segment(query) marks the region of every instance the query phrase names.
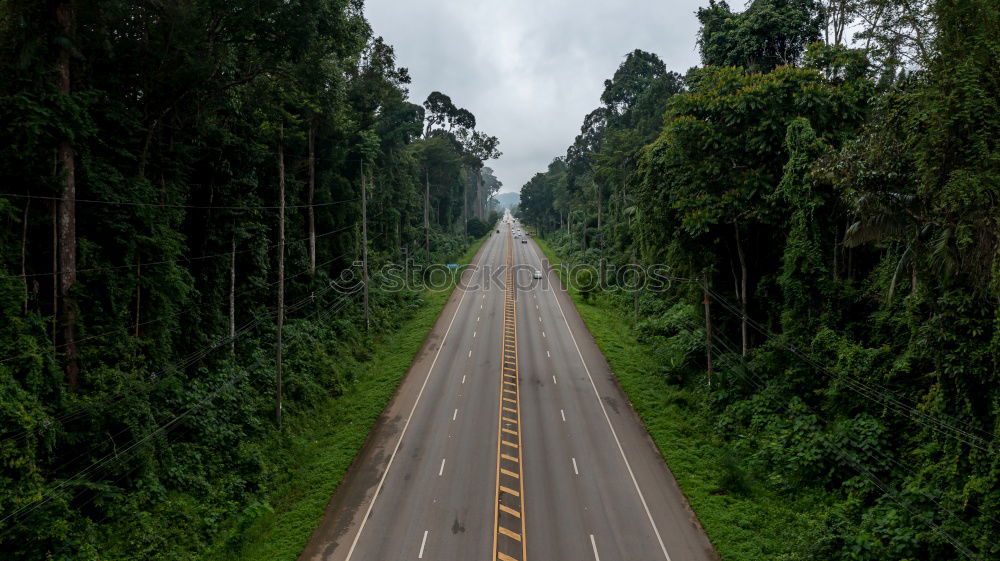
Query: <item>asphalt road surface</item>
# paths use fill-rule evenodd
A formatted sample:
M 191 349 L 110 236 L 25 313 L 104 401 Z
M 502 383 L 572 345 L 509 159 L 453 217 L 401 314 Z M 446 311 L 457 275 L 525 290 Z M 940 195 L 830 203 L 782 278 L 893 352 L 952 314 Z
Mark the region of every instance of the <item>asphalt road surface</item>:
M 466 287 L 456 289 L 400 387 L 337 491 L 299 560 L 372 561 L 432 560 L 441 561 L 647 561 L 698 561 L 718 558 L 663 460 L 615 380 L 605 360 L 535 243 L 512 238 L 507 223 L 484 244 L 474 262 L 480 266 L 465 273 Z M 532 279 L 535 270 L 543 271 L 544 279 Z

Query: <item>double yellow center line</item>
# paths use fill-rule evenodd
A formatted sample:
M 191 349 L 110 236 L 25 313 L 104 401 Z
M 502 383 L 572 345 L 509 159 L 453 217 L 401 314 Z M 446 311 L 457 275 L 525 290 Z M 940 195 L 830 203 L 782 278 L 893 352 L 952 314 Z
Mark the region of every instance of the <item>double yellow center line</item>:
M 513 265 L 513 239 L 509 230 L 506 247 L 502 359 L 498 430 L 496 493 L 494 524 L 493 561 L 525 561 L 524 510 L 524 499 L 517 354 L 516 321 L 516 292 Z

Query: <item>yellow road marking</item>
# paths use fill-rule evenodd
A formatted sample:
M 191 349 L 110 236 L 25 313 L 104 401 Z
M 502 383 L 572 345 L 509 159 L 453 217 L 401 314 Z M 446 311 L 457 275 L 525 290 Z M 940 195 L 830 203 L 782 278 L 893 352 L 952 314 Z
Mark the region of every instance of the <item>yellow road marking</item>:
M 500 504 L 499 507 L 500 510 L 518 518 L 520 518 L 520 513 L 517 511 L 511 508 L 506 506 L 507 505 Z
M 516 497 L 520 497 L 520 493 L 517 491 L 513 489 L 503 486 L 501 486 L 499 491 L 504 492 L 510 494 Z
M 506 249 L 506 271 L 504 293 L 504 304 L 499 402 L 496 488 L 494 518 L 493 561 L 525 561 L 526 553 L 524 534 L 524 491 L 522 473 L 523 460 L 521 452 L 519 383 L 518 376 L 516 322 L 516 292 L 513 270 L 514 257 L 512 236 L 508 230 Z M 509 462 L 516 470 L 500 467 L 503 461 Z M 507 446 L 510 453 L 500 453 L 503 446 Z
M 518 541 L 521 541 L 521 537 L 520 535 L 501 526 L 497 528 L 500 533 Z

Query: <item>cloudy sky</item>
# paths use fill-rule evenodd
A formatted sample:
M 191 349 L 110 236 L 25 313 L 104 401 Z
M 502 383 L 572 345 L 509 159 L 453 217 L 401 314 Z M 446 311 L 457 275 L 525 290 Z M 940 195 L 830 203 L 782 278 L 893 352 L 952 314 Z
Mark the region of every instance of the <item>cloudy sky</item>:
M 413 81 L 410 90 L 411 102 L 420 103 L 435 89 L 449 95 L 457 106 L 466 108 L 476 116 L 478 128 L 501 139 L 502 158 L 488 163 L 504 184 L 502 192 L 517 191 L 536 172 L 543 171 L 552 158 L 563 154 L 578 132 L 584 116 L 598 105 L 604 79 L 610 78 L 627 53 L 637 48 L 658 54 L 670 69 L 682 73 L 699 62 L 695 43 L 698 27 L 694 12 L 709 0 L 422 0 L 366 0 L 366 12 L 375 32 L 396 48 L 398 65 L 409 68 Z

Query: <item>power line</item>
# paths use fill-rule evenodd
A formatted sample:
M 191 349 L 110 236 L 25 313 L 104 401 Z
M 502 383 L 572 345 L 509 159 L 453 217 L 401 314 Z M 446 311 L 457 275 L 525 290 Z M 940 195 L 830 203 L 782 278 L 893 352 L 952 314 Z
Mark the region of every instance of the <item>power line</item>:
M 308 241 L 310 237 L 268 245 L 261 248 L 251 248 L 205 256 L 185 257 L 181 259 L 165 260 L 150 262 L 139 262 L 143 266 L 152 266 L 168 264 L 190 263 L 195 261 L 208 260 L 223 257 L 229 257 L 242 254 L 256 252 L 262 249 L 266 251 L 279 247 Z M 48 277 L 68 274 L 70 271 L 58 271 L 60 272 L 33 273 L 18 275 L 10 275 L 0 276 L 0 279 L 14 279 L 38 277 Z M 136 266 L 135 264 L 77 269 L 74 273 L 80 273 L 113 270 L 130 269 Z M 341 232 L 356 226 L 358 224 L 351 224 L 316 236 L 317 239 Z
M 249 373 L 263 362 L 267 355 L 262 354 L 251 366 L 241 369 L 205 397 L 181 413 L 177 415 L 136 441 L 134 441 L 121 451 L 116 450 L 107 454 L 87 467 L 51 488 L 38 500 L 23 506 L 0 519 L 0 525 L 12 518 L 23 514 L 22 518 L 50 501 L 54 493 L 77 481 L 83 480 L 112 461 L 120 460 L 123 456 L 132 452 L 158 434 L 168 432 L 178 425 L 180 421 L 219 395 L 241 376 Z M 326 319 L 344 306 L 349 295 L 346 295 L 325 311 L 322 320 Z M 8 533 L 18 524 L 13 524 L 4 534 Z M 292 336 L 291 341 L 302 334 L 301 332 Z
M 247 205 L 193 205 L 128 201 L 119 201 L 92 199 L 78 199 L 72 199 L 72 202 L 87 204 L 98 204 L 114 206 L 126 206 L 186 209 L 195 210 L 278 210 L 281 206 L 273 205 L 261 205 L 257 206 Z M 357 202 L 359 198 L 354 198 L 322 203 L 315 203 L 311 205 L 286 205 L 285 209 L 293 209 L 325 207 L 353 202 Z M 63 197 L 10 193 L 0 193 L 0 197 L 10 197 L 33 200 L 63 201 Z
M 228 335 L 215 341 L 207 346 L 192 352 L 171 365 L 160 369 L 150 374 L 149 378 L 154 382 L 147 390 L 154 390 L 173 375 L 181 372 L 219 348 L 234 341 L 240 337 L 273 318 L 276 313 L 276 309 L 268 308 L 268 312 L 244 324 L 232 335 Z M 133 387 L 117 391 L 109 396 L 105 396 L 100 403 L 83 404 L 50 419 L 50 421 L 65 423 L 109 401 L 123 397 L 132 390 L 138 389 L 139 381 Z M 31 433 L 31 429 L 25 429 L 1 438 L 0 442 L 8 440 L 21 440 Z M 315 299 L 317 293 L 312 293 L 294 304 L 296 310 L 303 305 Z M 333 289 L 333 285 L 328 285 L 318 293 L 321 296 Z
M 978 555 L 973 552 L 938 524 L 934 523 L 899 496 L 899 492 L 892 486 L 884 482 L 868 469 L 855 457 L 834 442 L 830 442 L 830 446 L 860 475 L 867 479 L 882 492 L 882 494 L 906 509 L 915 517 L 921 520 L 926 526 L 946 540 L 964 556 L 971 559 L 979 559 Z M 741 368 L 735 368 L 730 364 L 730 370 L 743 377 L 763 391 L 766 382 Z M 717 335 L 713 334 L 713 339 L 724 346 L 728 350 L 728 354 L 720 352 L 718 356 L 721 361 L 726 361 L 730 358 L 738 355 L 730 345 Z M 833 426 L 833 423 L 820 414 L 808 404 L 800 400 L 801 404 L 829 429 Z M 956 514 L 945 508 L 932 497 L 924 495 L 942 510 L 970 530 L 972 528 Z M 791 409 L 791 404 L 782 398 L 787 410 Z M 748 379 L 747 374 L 755 376 L 757 381 Z M 719 347 L 713 342 L 713 346 L 718 351 Z M 889 458 L 899 466 L 903 465 Z M 885 454 L 880 452 L 884 457 L 888 458 Z
M 142 327 L 154 324 L 180 316 L 188 312 L 188 310 L 183 310 L 175 313 L 138 323 L 133 323 L 121 327 L 130 331 Z M 121 328 L 110 330 L 98 334 L 76 339 L 76 344 L 121 333 Z M 236 293 L 233 298 L 239 298 L 275 286 L 279 280 Z M 353 252 L 349 251 L 341 254 L 316 265 L 316 270 L 345 257 Z M 10 356 L 0 360 L 0 364 L 19 359 L 31 357 L 35 353 L 25 353 L 20 355 Z M 285 278 L 285 282 L 311 272 L 309 267 L 291 276 Z M 46 351 L 59 349 L 68 346 L 68 342 L 46 348 Z
M 992 435 L 987 440 L 969 431 L 977 431 L 985 435 L 989 433 L 958 420 L 958 423 L 966 426 L 969 430 L 964 429 L 930 415 L 904 403 L 889 390 L 876 384 L 874 388 L 868 384 L 851 376 L 834 373 L 818 362 L 795 347 L 783 341 L 765 327 L 743 313 L 725 298 L 712 289 L 699 283 L 705 291 L 725 309 L 738 318 L 746 320 L 748 324 L 767 338 L 773 340 L 779 345 L 801 359 L 814 368 L 832 378 L 843 382 L 852 390 L 871 401 L 881 403 L 897 412 L 905 415 L 922 426 L 946 436 L 949 436 L 987 453 L 991 452 L 994 443 Z

